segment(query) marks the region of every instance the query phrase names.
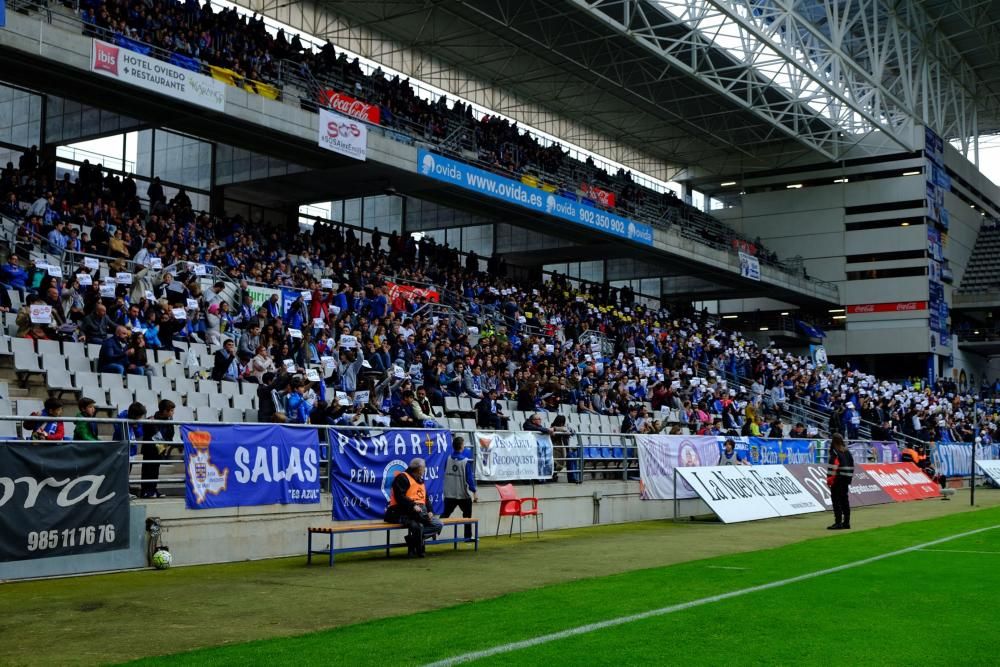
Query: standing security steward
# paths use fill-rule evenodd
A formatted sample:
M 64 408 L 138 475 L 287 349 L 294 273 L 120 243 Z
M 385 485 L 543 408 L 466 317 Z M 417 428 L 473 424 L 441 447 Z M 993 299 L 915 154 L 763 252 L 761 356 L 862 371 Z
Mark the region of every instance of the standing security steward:
M 830 487 L 835 523 L 827 528 L 831 530 L 850 529 L 850 513 L 849 488 L 853 478 L 854 468 L 854 460 L 840 433 L 834 433 L 831 440 L 831 450 L 829 456 L 827 483 Z
M 457 507 L 461 510 L 463 518 L 472 518 L 472 502 L 478 502 L 477 489 L 474 476 L 473 462 L 465 452 L 465 442 L 463 437 L 457 436 L 453 440 L 453 451 L 446 462 L 444 482 L 444 509 L 442 517 L 447 519 Z M 467 540 L 472 538 L 472 526 L 468 523 L 465 527 L 465 536 Z

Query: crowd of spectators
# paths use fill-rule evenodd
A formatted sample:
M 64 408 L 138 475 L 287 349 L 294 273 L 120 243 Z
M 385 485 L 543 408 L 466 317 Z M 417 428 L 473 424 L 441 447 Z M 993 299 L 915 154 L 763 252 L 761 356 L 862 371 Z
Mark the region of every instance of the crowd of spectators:
M 101 343 L 98 371 L 126 374 L 155 373 L 147 350 L 171 350 L 193 372 L 216 380 L 258 383 L 262 420 L 332 424 L 359 423 L 362 414 L 379 415 L 394 426 L 421 425 L 441 419 L 446 396 L 472 397 L 480 427 L 547 428 L 559 410 L 621 418 L 622 432 L 669 433 L 683 425 L 696 434 L 815 435 L 798 421 L 797 406 L 809 406 L 829 416 L 827 430 L 856 438 L 867 421 L 876 440 L 900 433 L 925 440 L 969 440 L 977 430 L 990 441 L 997 421 L 987 409 L 980 424 L 973 423 L 972 395 L 962 395 L 952 383 L 887 382 L 848 368 L 817 367 L 808 359 L 757 346 L 737 332 L 723 330 L 707 313 L 645 305 L 630 289 L 572 281 L 558 274 L 537 282 L 509 279 L 501 259 L 464 255 L 428 236 L 417 238 L 322 224 L 307 232 L 247 225 L 244 220 L 196 213 L 182 191 L 168 202 L 158 181 L 146 188 L 151 205 L 139 207 L 135 185 L 85 164 L 78 179 L 62 179 L 59 198 L 47 196 L 52 182 L 36 155 L 8 165 L 0 175 L 19 226 L 17 241 L 0 271 L 0 281 L 25 295 L 17 320 L 19 336 Z M 63 256 L 72 266 L 64 278 L 26 258 L 33 252 L 71 247 L 53 242 L 55 233 L 75 240 L 80 254 Z M 430 296 L 401 296 L 390 281 L 429 284 L 462 318 L 421 310 Z M 211 360 L 185 359 L 175 341 L 209 343 L 214 354 Z M 255 284 L 295 289 L 296 299 L 283 301 L 276 293 L 261 304 L 250 294 Z M 498 399 L 508 400 L 533 417 L 523 424 L 511 424 Z M 35 302 L 51 306 L 51 323 L 31 323 L 28 308 Z M 88 268 L 89 254 L 107 257 L 107 269 Z M 207 279 L 201 266 L 215 267 L 223 279 Z M 355 401 L 359 391 L 368 391 L 368 400 Z
M 686 220 L 698 228 L 689 230 L 706 242 L 740 249 L 775 264 L 778 256 L 755 243 L 737 237 L 731 229 L 680 200 L 672 191 L 658 192 L 635 182 L 630 171 L 620 168 L 613 174 L 595 165 L 591 157 L 582 162 L 574 159 L 557 143 L 544 143 L 505 118 L 489 115 L 477 117 L 471 107 L 459 101 L 450 104 L 444 95 L 434 101 L 420 96 L 407 78 L 387 75 L 380 67 L 367 74 L 359 61 L 336 49 L 328 42 L 318 49 L 303 44 L 298 35 L 287 36 L 283 29 L 269 30 L 261 16 L 190 0 L 149 0 L 141 4 L 120 0 L 82 0 L 80 10 L 86 33 L 109 39 L 124 38 L 209 65 L 226 68 L 246 78 L 282 85 L 282 66 L 286 64 L 324 88 L 346 94 L 379 108 L 380 125 L 422 135 L 422 139 L 439 143 L 451 137 L 455 146 L 477 155 L 481 163 L 504 174 L 536 177 L 560 190 L 561 194 L 631 215 L 645 212 L 661 225 Z

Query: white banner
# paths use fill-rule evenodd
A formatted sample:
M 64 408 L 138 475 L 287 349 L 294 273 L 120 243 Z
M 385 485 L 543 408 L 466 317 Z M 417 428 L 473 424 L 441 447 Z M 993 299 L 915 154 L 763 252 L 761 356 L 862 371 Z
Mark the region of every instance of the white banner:
M 51 307 L 47 305 L 37 304 L 30 305 L 30 322 L 34 324 L 50 324 L 52 320 L 51 315 Z
M 640 495 L 643 500 L 671 500 L 675 498 L 674 479 L 674 469 L 682 467 L 715 465 L 719 459 L 719 446 L 715 436 L 658 436 L 636 436 L 641 479 Z M 694 498 L 698 494 L 691 488 L 678 479 L 681 488 L 677 489 L 677 498 Z
M 319 113 L 318 146 L 358 160 L 366 161 L 367 153 L 367 126 L 361 121 L 321 108 Z
M 760 279 L 760 264 L 757 258 L 742 251 L 739 251 L 740 270 L 741 276 L 759 281 Z
M 124 83 L 193 104 L 222 112 L 225 105 L 225 84 L 212 78 L 124 48 L 95 39 L 92 48 L 91 70 Z
M 766 499 L 781 516 L 787 516 L 824 511 L 825 507 L 782 465 L 765 465 L 753 467 L 743 467 L 741 471 L 745 477 L 756 482 L 766 495 Z
M 476 479 L 484 481 L 541 480 L 551 478 L 553 473 L 553 452 L 550 437 L 531 432 L 519 432 L 485 433 L 476 431 L 475 436 L 478 453 L 476 461 Z
M 713 466 L 709 467 L 677 468 L 678 473 L 709 506 L 724 523 L 731 523 L 777 517 L 779 514 L 767 500 L 762 487 L 758 486 L 757 482 L 746 477 L 741 466 Z
M 994 460 L 985 461 L 977 460 L 977 467 L 985 474 L 996 484 L 1000 487 L 1000 461 Z

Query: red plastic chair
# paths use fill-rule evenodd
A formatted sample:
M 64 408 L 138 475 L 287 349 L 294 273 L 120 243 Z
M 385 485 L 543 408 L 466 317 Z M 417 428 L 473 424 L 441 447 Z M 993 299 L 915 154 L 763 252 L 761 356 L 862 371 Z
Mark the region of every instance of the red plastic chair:
M 519 498 L 516 493 L 512 484 L 494 485 L 500 497 L 500 505 L 496 535 L 498 535 L 502 517 L 511 516 L 509 536 L 512 536 L 513 518 L 517 517 L 519 521 L 519 537 L 523 538 L 523 517 L 529 516 L 534 517 L 536 525 L 536 537 L 540 537 L 539 528 L 539 518 L 541 514 L 538 509 L 538 499 L 534 497 Z M 531 504 L 531 509 L 525 509 L 524 504 Z

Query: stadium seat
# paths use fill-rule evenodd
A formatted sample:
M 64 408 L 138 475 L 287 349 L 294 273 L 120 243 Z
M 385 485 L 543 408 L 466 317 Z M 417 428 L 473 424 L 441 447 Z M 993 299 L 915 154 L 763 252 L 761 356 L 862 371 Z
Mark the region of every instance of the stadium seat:
M 76 388 L 70 373 L 66 368 L 47 364 L 46 383 L 50 395 L 55 394 L 60 397 L 65 392 L 73 392 Z
M 99 374 L 101 387 L 108 390 L 115 389 L 125 389 L 124 380 L 123 376 L 116 373 L 111 373 L 101 372 Z
M 221 415 L 221 421 L 228 423 L 241 423 L 244 421 L 242 409 L 232 407 L 222 408 Z
M 538 499 L 534 497 L 519 498 L 512 484 L 495 485 L 500 501 L 496 535 L 498 535 L 502 518 L 506 516 L 511 517 L 510 534 L 512 536 L 513 520 L 516 516 L 519 521 L 519 534 L 523 538 L 523 518 L 527 516 L 534 517 L 536 525 L 536 537 L 540 537 Z M 525 504 L 530 504 L 531 508 L 525 508 Z
M 92 369 L 92 364 L 90 359 L 83 354 L 70 354 L 65 356 L 69 371 L 74 373 L 85 372 L 90 372 Z
M 37 350 L 38 354 L 44 357 L 49 356 L 61 357 L 63 353 L 59 341 L 53 340 L 37 340 Z
M 205 406 L 199 406 L 194 409 L 195 418 L 199 421 L 206 422 L 219 422 L 219 417 L 220 411 L 216 408 L 207 405 Z
M 208 396 L 209 401 L 208 404 L 212 407 L 218 410 L 231 407 L 230 397 L 222 393 L 209 393 Z M 234 383 L 227 383 L 223 382 L 222 384 L 236 385 Z

